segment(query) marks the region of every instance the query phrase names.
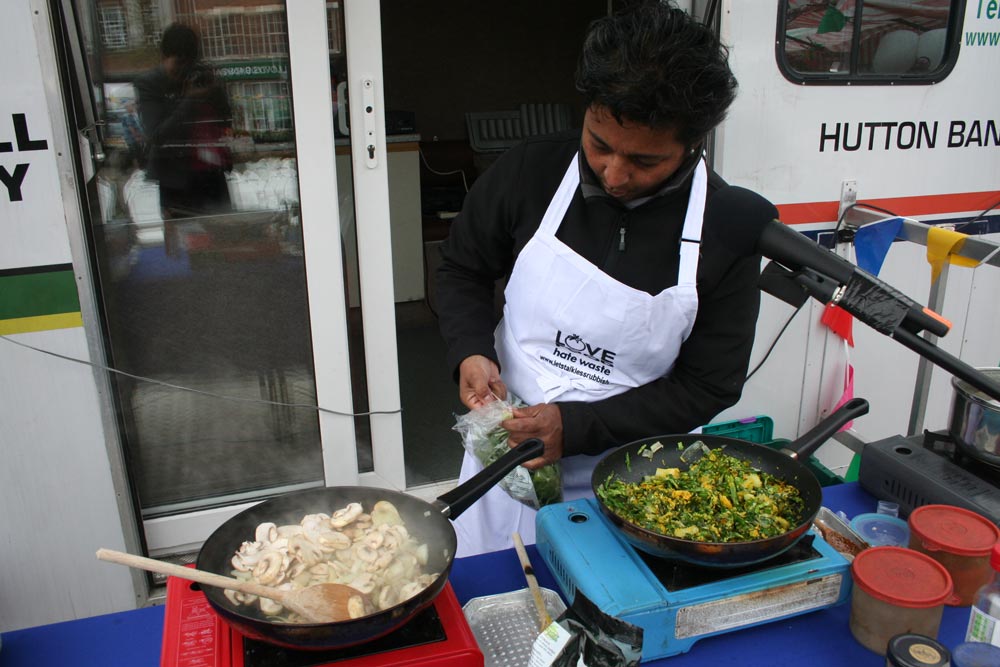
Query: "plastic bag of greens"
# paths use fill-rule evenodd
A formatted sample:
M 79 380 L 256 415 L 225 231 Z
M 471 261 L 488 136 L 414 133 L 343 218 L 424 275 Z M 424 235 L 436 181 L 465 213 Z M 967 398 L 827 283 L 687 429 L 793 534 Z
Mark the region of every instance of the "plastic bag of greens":
M 511 417 L 513 408 L 525 406 L 523 402 L 513 395 L 509 395 L 509 401 L 497 400 L 462 415 L 456 415 L 456 423 L 453 429 L 461 434 L 464 448 L 485 466 L 490 464 L 509 450 L 507 431 L 500 426 L 501 422 Z M 555 463 L 534 471 L 518 466 L 499 482 L 499 486 L 514 499 L 534 509 L 562 500 L 562 484 L 559 464 Z

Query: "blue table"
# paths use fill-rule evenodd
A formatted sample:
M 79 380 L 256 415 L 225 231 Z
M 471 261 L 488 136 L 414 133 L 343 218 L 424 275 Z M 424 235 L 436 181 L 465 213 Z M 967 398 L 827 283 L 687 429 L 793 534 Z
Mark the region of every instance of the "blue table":
M 870 667 L 884 667 L 884 658 L 860 646 L 851 636 L 848 625 L 850 607 L 848 603 L 838 607 L 701 640 L 688 653 L 645 664 L 674 667 L 687 665 L 738 666 L 790 665 Z M 0 658 L 0 667 L 68 667 L 72 666 L 129 667 L 159 667 L 164 607 L 146 608 L 4 633 Z M 513 549 L 456 560 L 449 580 L 462 604 L 472 597 L 502 593 L 524 587 L 523 573 Z M 824 488 L 824 506 L 852 515 L 875 510 L 876 501 L 854 482 Z M 963 640 L 969 608 L 946 607 L 938 640 L 950 648 Z M 534 548 L 529 545 L 528 549 L 540 585 L 557 590 L 557 585 Z

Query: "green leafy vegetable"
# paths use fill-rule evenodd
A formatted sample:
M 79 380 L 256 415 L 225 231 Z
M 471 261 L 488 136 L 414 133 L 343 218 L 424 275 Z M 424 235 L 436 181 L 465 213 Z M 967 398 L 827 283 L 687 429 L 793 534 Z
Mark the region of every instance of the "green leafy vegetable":
M 539 507 L 562 501 L 562 485 L 559 467 L 555 465 L 548 465 L 540 469 L 529 471 L 530 476 L 538 502 Z M 508 439 L 509 435 L 505 429 L 498 427 L 488 434 L 489 449 L 486 458 L 483 462 L 484 466 L 493 462 L 509 451 Z

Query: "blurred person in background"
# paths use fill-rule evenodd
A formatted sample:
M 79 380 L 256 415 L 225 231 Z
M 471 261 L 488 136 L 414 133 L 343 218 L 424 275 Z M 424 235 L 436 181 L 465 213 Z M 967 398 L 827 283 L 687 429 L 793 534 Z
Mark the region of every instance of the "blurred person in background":
M 227 139 L 231 132 L 231 108 L 224 89 L 207 64 L 200 60 L 199 37 L 193 28 L 175 22 L 164 31 L 160 45 L 161 61 L 158 66 L 135 79 L 139 116 L 147 144 L 146 177 L 158 182 L 161 208 L 164 220 L 230 212 L 232 207 L 226 176 L 233 166 Z

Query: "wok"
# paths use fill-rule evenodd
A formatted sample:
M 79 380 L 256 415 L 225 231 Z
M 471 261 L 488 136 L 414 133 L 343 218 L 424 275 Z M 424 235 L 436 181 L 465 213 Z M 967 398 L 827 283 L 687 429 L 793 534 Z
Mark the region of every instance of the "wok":
M 729 437 L 691 434 L 650 437 L 627 444 L 609 453 L 596 466 L 592 475 L 592 486 L 601 511 L 631 545 L 651 555 L 705 567 L 726 568 L 756 564 L 778 555 L 794 545 L 808 530 L 822 503 L 821 485 L 803 462 L 845 423 L 868 412 L 869 406 L 867 400 L 856 398 L 847 402 L 804 435 L 779 450 Z M 656 468 L 680 467 L 683 471 L 687 466 L 681 459 L 682 448 L 699 440 L 711 449 L 724 448 L 727 455 L 746 460 L 754 467 L 796 487 L 804 502 L 794 528 L 778 536 L 743 542 L 701 542 L 673 537 L 645 529 L 623 518 L 606 505 L 597 493 L 598 487 L 612 475 L 627 482 L 637 482 L 655 473 Z M 639 455 L 639 450 L 660 441 L 664 447 L 656 452 L 651 459 Z
M 427 588 L 395 606 L 360 618 L 330 623 L 283 623 L 272 621 L 255 606 L 243 606 L 232 603 L 219 588 L 207 587 L 203 589 L 209 603 L 222 619 L 245 636 L 292 649 L 338 649 L 370 641 L 387 634 L 398 628 L 431 604 L 447 582 L 457 543 L 455 531 L 449 519 L 457 517 L 519 464 L 543 454 L 543 442 L 532 438 L 517 446 L 465 483 L 429 502 L 403 493 L 380 488 L 352 486 L 319 488 L 285 494 L 265 501 L 238 514 L 225 522 L 207 538 L 198 555 L 196 568 L 228 576 L 232 570 L 231 559 L 244 541 L 251 540 L 259 523 L 298 524 L 306 514 L 324 512 L 328 514 L 353 502 L 360 502 L 367 513 L 376 501 L 387 500 L 395 505 L 410 534 L 419 541 L 428 545 L 429 559 L 423 571 L 439 574 Z

